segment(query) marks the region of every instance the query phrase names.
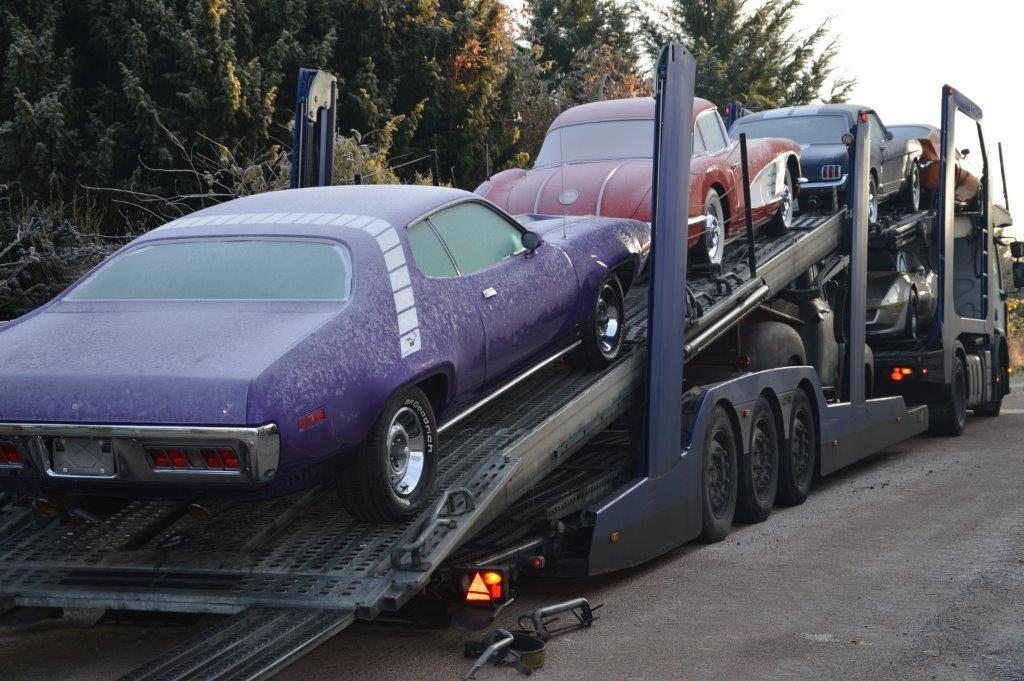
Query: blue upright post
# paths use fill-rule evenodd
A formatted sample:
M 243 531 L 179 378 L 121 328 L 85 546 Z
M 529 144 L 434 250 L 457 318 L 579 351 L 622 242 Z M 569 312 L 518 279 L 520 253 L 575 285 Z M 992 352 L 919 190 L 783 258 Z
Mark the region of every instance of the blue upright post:
M 653 234 L 649 311 L 645 433 L 641 475 L 658 476 L 666 471 L 679 460 L 681 440 L 681 398 L 683 379 L 684 322 L 686 311 L 686 289 L 688 213 L 688 182 L 690 167 L 692 120 L 695 72 L 695 60 L 681 45 L 670 44 L 662 50 L 656 69 L 656 122 L 654 148 L 652 212 Z
M 868 222 L 868 200 L 870 157 L 870 126 L 863 117 L 859 117 L 855 130 L 851 179 L 850 261 L 849 276 L 849 305 L 847 343 L 844 371 L 844 399 L 855 405 L 862 405 L 866 399 L 865 382 L 866 303 Z
M 300 70 L 295 109 L 295 124 L 292 142 L 290 188 L 333 185 L 333 152 L 336 112 L 337 82 L 334 76 L 324 71 L 304 68 Z

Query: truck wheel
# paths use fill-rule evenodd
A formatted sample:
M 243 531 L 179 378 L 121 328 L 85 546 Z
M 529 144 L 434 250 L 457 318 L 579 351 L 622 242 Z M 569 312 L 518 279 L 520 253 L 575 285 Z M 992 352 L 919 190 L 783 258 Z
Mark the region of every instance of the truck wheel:
M 916 160 L 912 162 L 911 170 L 906 177 L 899 201 L 900 205 L 911 212 L 915 212 L 919 210 L 921 203 L 921 187 L 920 168 L 919 164 Z
M 623 347 L 625 327 L 625 309 L 623 292 L 615 274 L 608 274 L 599 287 L 593 311 L 581 330 L 581 345 L 569 355 L 568 360 L 573 367 L 584 369 L 603 369 L 618 359 Z
M 706 433 L 702 454 L 702 529 L 699 539 L 707 543 L 719 542 L 730 533 L 736 508 L 737 486 L 737 450 L 736 439 L 732 424 L 726 412 L 721 406 L 716 406 L 711 423 Z
M 773 412 L 767 400 L 763 396 L 758 398 L 753 409 L 749 445 L 746 452 L 739 452 L 739 485 L 736 517 L 743 522 L 756 523 L 766 520 L 774 507 L 779 477 L 779 437 Z
M 793 396 L 793 403 L 790 416 L 789 440 L 785 444 L 780 460 L 780 467 L 778 489 L 778 501 L 783 504 L 793 506 L 802 504 L 806 499 L 812 486 L 819 447 L 816 423 L 811 403 L 803 389 L 797 389 Z
M 995 373 L 993 373 L 990 382 L 990 394 L 995 396 L 988 402 L 979 405 L 973 408 L 973 412 L 976 416 L 985 417 L 995 417 L 999 416 L 1003 399 L 1002 385 L 996 381 Z
M 704 212 L 708 219 L 703 225 L 703 231 L 697 244 L 692 250 L 692 258 L 695 264 L 714 265 L 721 265 L 725 248 L 726 230 L 726 224 L 725 212 L 721 198 L 716 190 L 712 187 L 708 192 L 705 199 Z
M 952 436 L 958 436 L 963 433 L 966 422 L 966 410 L 967 392 L 966 371 L 963 359 L 957 355 L 953 365 L 952 379 L 949 385 L 944 386 L 946 393 L 941 402 L 929 404 L 930 429 L 933 434 Z
M 357 451 L 351 465 L 338 473 L 337 490 L 343 504 L 356 519 L 367 522 L 399 522 L 410 518 L 422 510 L 430 495 L 434 482 L 438 445 L 435 418 L 430 402 L 420 389 L 413 387 L 400 392 L 389 401 L 374 424 L 369 434 Z
M 785 183 L 777 212 L 776 213 L 766 227 L 766 233 L 770 236 L 776 237 L 781 236 L 788 231 L 792 222 L 793 214 L 793 182 L 789 168 L 787 163 L 785 174 Z

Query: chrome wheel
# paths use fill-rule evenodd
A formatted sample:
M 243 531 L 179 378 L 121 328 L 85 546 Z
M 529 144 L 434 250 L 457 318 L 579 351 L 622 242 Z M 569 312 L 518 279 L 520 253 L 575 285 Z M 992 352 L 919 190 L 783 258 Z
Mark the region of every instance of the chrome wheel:
M 599 349 L 606 355 L 612 354 L 618 346 L 621 330 L 622 312 L 619 305 L 617 293 L 610 282 L 605 282 L 599 295 L 595 312 L 595 328 Z
M 793 193 L 790 184 L 790 179 L 787 173 L 786 184 L 784 187 L 779 209 L 783 225 L 788 229 L 791 225 L 793 216 Z
M 399 497 L 408 497 L 416 491 L 423 477 L 426 448 L 426 436 L 418 414 L 410 407 L 402 407 L 393 415 L 388 432 L 388 477 L 393 490 Z
M 911 210 L 915 212 L 919 210 L 921 199 L 920 169 L 918 163 L 913 163 L 911 173 L 909 180 L 910 188 Z
M 879 209 L 878 206 L 876 186 L 874 178 L 870 178 L 868 190 L 868 219 L 869 225 L 877 223 Z
M 709 263 L 715 263 L 719 262 L 724 245 L 725 237 L 725 218 L 724 211 L 719 194 L 714 190 L 710 190 L 707 196 L 705 209 L 706 219 L 704 237 L 704 245 Z

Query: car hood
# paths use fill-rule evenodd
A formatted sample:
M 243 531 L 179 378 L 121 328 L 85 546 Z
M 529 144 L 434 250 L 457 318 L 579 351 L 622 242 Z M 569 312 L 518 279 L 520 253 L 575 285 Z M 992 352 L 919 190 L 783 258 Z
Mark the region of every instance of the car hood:
M 866 289 L 866 297 L 868 306 L 876 306 L 880 305 L 882 300 L 888 292 L 897 282 L 899 275 L 894 272 L 869 272 L 867 276 Z
M 340 304 L 277 302 L 126 302 L 60 303 L 0 331 L 0 421 L 244 425 L 250 383 L 285 352 L 337 312 Z
M 638 219 L 649 222 L 649 196 L 651 185 L 651 160 L 635 159 L 578 163 L 534 169 L 513 180 L 514 184 L 502 198 L 495 196 L 494 200 L 510 214 L 579 215 L 595 215 Z

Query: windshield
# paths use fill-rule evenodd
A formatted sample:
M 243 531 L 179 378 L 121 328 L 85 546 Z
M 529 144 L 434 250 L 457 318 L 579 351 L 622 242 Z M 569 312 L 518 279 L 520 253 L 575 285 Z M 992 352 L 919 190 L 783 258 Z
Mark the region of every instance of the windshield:
M 69 294 L 67 300 L 340 300 L 349 297 L 351 269 L 347 252 L 341 246 L 314 241 L 201 239 L 193 241 L 157 243 L 133 250 L 113 259 Z
M 895 139 L 925 139 L 931 136 L 932 130 L 926 126 L 920 125 L 897 125 L 893 126 L 888 126 L 888 130 L 892 133 Z
M 846 117 L 841 115 L 807 115 L 751 120 L 740 119 L 733 124 L 730 135 L 733 139 L 738 139 L 740 133 L 746 133 L 749 138 L 758 138 L 773 137 L 790 139 L 804 145 L 825 144 L 839 144 L 843 134 L 850 132 Z
M 534 167 L 538 168 L 563 163 L 642 158 L 652 158 L 654 142 L 654 120 L 620 120 L 616 121 L 602 121 L 561 127 L 549 132 L 538 154 Z

